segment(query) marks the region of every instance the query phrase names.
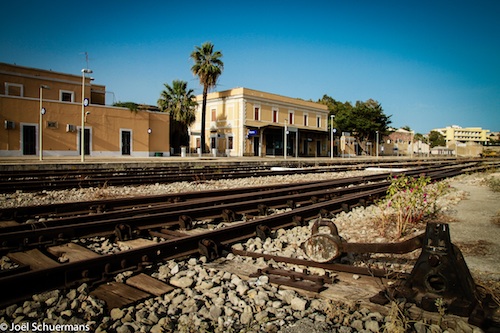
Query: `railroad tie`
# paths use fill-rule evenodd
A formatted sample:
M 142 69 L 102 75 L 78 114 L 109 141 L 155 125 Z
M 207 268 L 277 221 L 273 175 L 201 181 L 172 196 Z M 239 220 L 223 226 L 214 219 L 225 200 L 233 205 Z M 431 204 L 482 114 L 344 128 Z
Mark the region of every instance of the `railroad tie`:
M 266 268 L 260 269 L 255 273 L 251 273 L 250 277 L 259 277 L 264 275 L 269 278 L 269 282 L 280 285 L 284 285 L 317 293 L 327 288 L 324 284 L 331 280 L 326 276 L 322 276 L 315 274 L 303 273 L 281 269 L 273 268 L 271 265 Z

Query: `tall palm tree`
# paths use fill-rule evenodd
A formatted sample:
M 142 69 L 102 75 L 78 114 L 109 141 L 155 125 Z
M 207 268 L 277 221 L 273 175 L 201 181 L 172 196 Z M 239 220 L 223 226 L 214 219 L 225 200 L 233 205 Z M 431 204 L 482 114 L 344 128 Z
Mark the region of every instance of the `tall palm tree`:
M 203 153 L 205 150 L 205 130 L 206 112 L 207 96 L 209 89 L 210 89 L 216 86 L 217 80 L 222 73 L 224 64 L 221 59 L 223 55 L 220 51 L 214 51 L 214 45 L 209 42 L 205 42 L 201 46 L 196 46 L 194 51 L 190 55 L 194 62 L 194 64 L 191 69 L 192 73 L 199 78 L 200 83 L 203 87 L 202 115 L 201 122 L 201 149 Z
M 170 112 L 172 128 L 171 134 L 174 134 L 171 139 L 177 139 L 180 145 L 185 144 L 178 139 L 181 137 L 187 137 L 187 128 L 195 122 L 195 109 L 197 104 L 193 89 L 187 89 L 187 82 L 180 80 L 173 80 L 171 85 L 164 83 L 165 90 L 161 92 L 160 98 L 158 99 L 157 103 L 161 110 Z M 174 127 L 180 127 L 179 131 Z M 174 142 L 177 140 L 172 140 L 170 141 Z

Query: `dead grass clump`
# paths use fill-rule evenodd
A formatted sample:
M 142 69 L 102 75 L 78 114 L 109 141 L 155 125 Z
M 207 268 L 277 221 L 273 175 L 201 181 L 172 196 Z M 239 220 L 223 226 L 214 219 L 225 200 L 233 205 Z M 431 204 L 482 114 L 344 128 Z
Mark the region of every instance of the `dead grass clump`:
M 500 226 L 500 211 L 497 211 L 496 215 L 492 218 L 491 222 L 495 225 L 498 226 Z
M 489 186 L 492 191 L 496 192 L 500 192 L 500 178 L 498 177 L 492 177 L 494 176 L 487 178 L 486 181 L 487 185 Z
M 458 242 L 454 243 L 460 250 L 463 254 L 478 256 L 482 256 L 490 254 L 490 248 L 492 244 L 493 243 L 483 240 L 476 240 L 478 241 L 466 242 Z

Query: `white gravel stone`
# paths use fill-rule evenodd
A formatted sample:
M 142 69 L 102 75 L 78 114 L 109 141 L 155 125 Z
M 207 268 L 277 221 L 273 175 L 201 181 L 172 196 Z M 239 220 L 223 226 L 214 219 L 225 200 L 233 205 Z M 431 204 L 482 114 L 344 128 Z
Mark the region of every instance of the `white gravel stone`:
M 185 288 L 190 287 L 192 286 L 194 282 L 192 278 L 185 276 L 180 278 L 175 276 L 171 278 L 170 279 L 169 283 L 174 286 L 181 288 Z
M 124 315 L 124 311 L 122 309 L 118 308 L 115 308 L 111 310 L 110 315 L 112 319 L 116 321 L 117 320 L 121 319 Z
M 360 331 L 364 329 L 363 321 L 362 321 L 358 319 L 356 320 L 355 320 L 351 323 L 351 327 L 358 331 Z
M 209 325 L 218 326 L 218 331 L 222 332 L 224 327 L 233 331 L 290 333 L 295 332 L 321 333 L 335 331 L 343 333 L 364 332 L 377 332 L 383 329 L 385 319 L 383 315 L 362 309 L 350 315 L 345 312 L 340 322 L 345 326 L 327 328 L 322 325 L 333 325 L 329 315 L 325 315 L 324 303 L 318 299 L 310 299 L 292 290 L 277 288 L 270 284 L 267 275 L 245 281 L 234 274 L 202 266 L 208 260 L 204 257 L 179 261 L 171 260 L 158 266 L 154 276 L 177 287 L 171 292 L 157 298 L 150 299 L 125 309 L 113 309 L 109 316 L 104 315 L 103 304 L 88 296 L 88 287 L 83 285 L 77 291 L 71 290 L 65 294 L 55 292 L 32 296 L 34 301 L 26 303 L 21 307 L 15 306 L 0 310 L 0 323 L 6 315 L 9 322 L 17 322 L 38 316 L 55 323 L 71 320 L 96 321 L 92 328 L 97 332 L 162 332 L 175 326 L 175 331 L 209 331 Z M 275 231 L 273 237 L 263 240 L 256 238 L 243 243 L 233 245 L 234 249 L 264 252 L 279 255 L 300 258 L 306 257 L 300 246 L 310 235 L 310 225 L 287 230 L 281 229 Z M 292 180 L 288 176 L 278 180 L 268 179 L 206 182 L 202 184 L 159 184 L 122 189 L 118 187 L 114 188 L 99 189 L 101 195 L 106 192 L 110 197 L 159 194 L 234 187 L 252 183 L 268 184 Z M 352 212 L 339 214 L 333 219 L 344 239 L 354 242 L 372 241 L 383 242 L 389 241 L 384 237 L 374 237 L 373 227 L 365 222 L 380 213 L 374 207 L 359 207 Z M 44 196 L 19 192 L 12 195 L 18 203 L 29 204 L 31 196 L 36 199 L 32 202 L 43 203 L 45 198 L 50 198 L 46 203 L 54 203 L 60 200 L 84 200 L 87 195 L 96 195 L 97 189 L 60 191 L 60 197 L 56 200 L 54 191 L 46 191 Z M 229 254 L 226 259 L 241 265 L 247 264 L 258 267 L 272 266 L 292 270 L 290 266 L 260 259 L 247 258 Z M 86 239 L 85 245 L 94 247 L 98 252 L 120 250 L 105 238 Z M 362 172 L 329 174 L 328 179 L 365 174 Z M 295 175 L 294 181 L 317 179 L 315 175 Z M 313 268 L 309 272 L 323 276 L 327 271 Z M 376 265 L 376 258 L 370 258 L 367 263 Z M 476 332 L 466 324 L 462 330 Z M 429 326 L 429 331 L 440 332 L 434 326 Z
M 246 306 L 243 311 L 240 317 L 240 322 L 244 325 L 248 325 L 253 319 L 254 314 L 253 313 L 252 309 L 250 306 Z
M 380 329 L 379 324 L 377 321 L 373 320 L 369 320 L 365 322 L 365 326 L 366 330 L 373 332 L 378 333 Z
M 306 309 L 307 301 L 303 299 L 298 297 L 294 297 L 291 301 L 290 304 L 292 309 L 298 311 L 303 311 Z

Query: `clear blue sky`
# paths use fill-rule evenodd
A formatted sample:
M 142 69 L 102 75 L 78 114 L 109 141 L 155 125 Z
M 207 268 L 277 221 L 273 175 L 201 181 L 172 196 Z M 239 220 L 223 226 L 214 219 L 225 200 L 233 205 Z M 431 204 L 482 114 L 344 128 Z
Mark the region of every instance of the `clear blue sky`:
M 225 68 L 216 90 L 245 87 L 297 98 L 317 100 L 326 94 L 341 102 L 374 99 L 381 103 L 385 113 L 391 116 L 393 127 L 408 126 L 418 132 L 425 133 L 434 128 L 452 125 L 477 126 L 500 132 L 500 0 L 403 0 L 260 1 L 152 1 L 148 0 L 28 1 L 2 2 L 0 14 L 0 62 L 81 75 L 81 69 L 87 66 L 84 52 L 88 52 L 90 68 L 96 83 L 105 85 L 114 95 L 115 101 L 130 101 L 155 105 L 165 83 L 170 83 L 175 79 L 185 80 L 197 95 L 201 93 L 201 86 L 191 72 L 192 61 L 189 56 L 195 46 L 210 40 L 223 54 Z M 108 104 L 114 101 L 111 93 L 107 95 Z

